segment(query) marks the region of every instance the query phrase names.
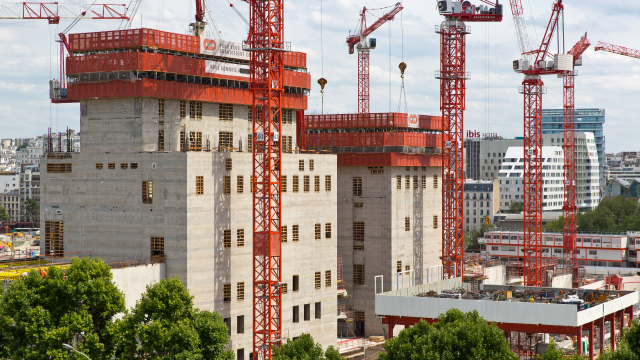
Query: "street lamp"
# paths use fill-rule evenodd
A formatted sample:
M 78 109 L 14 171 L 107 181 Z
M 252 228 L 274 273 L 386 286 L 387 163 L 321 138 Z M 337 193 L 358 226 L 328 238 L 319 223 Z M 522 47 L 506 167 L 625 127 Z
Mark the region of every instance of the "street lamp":
M 85 357 L 86 359 L 91 360 L 89 357 L 81 352 L 77 351 L 74 347 L 68 344 L 64 343 L 62 343 L 62 347 L 69 351 L 75 352 Z

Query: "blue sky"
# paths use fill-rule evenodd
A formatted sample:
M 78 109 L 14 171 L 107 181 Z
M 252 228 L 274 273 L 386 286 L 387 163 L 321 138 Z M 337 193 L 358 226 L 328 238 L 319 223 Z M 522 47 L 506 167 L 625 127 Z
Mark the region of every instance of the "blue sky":
M 638 149 L 636 140 L 638 133 L 637 100 L 640 93 L 640 61 L 593 50 L 599 40 L 640 50 L 640 38 L 634 36 L 640 23 L 640 2 L 603 2 L 594 0 L 565 0 L 565 37 L 567 51 L 587 31 L 593 45 L 586 53 L 576 81 L 576 107 L 606 108 L 605 132 L 607 152 Z M 33 136 L 44 133 L 49 125 L 62 130 L 68 126 L 79 130 L 79 106 L 75 104 L 51 106 L 48 100 L 48 79 L 58 77 L 55 35 L 69 24 L 63 21 L 60 25 L 49 25 L 43 20 L 0 20 L 0 138 Z M 382 26 L 371 36 L 377 38 L 378 48 L 371 52 L 371 112 L 397 111 L 401 81 L 397 65 L 404 59 L 408 66 L 405 77 L 409 113 L 439 115 L 439 84 L 433 73 L 439 69 L 439 38 L 434 29 L 443 20 L 437 13 L 435 0 L 403 0 L 404 10 L 394 21 Z M 393 5 L 392 1 L 313 0 L 285 1 L 285 36 L 295 50 L 308 52 L 308 67 L 312 77 L 312 89 L 309 104 L 309 111 L 321 111 L 321 98 L 316 80 L 323 75 L 328 80 L 324 100 L 325 113 L 357 112 L 357 55 L 349 55 L 345 40 L 350 31 L 355 30 L 359 12 L 365 5 L 371 9 Z M 471 78 L 467 83 L 467 110 L 465 114 L 465 129 L 493 132 L 506 137 L 522 136 L 522 96 L 517 92 L 523 77 L 512 71 L 511 62 L 519 57 L 519 48 L 508 3 L 504 3 L 506 13 L 502 23 L 469 23 L 473 32 L 467 36 L 467 70 L 471 72 Z M 183 33 L 193 19 L 194 1 L 144 0 L 134 22 L 133 28 L 142 26 Z M 206 0 L 225 40 L 241 41 L 246 34 L 246 26 L 225 0 Z M 539 43 L 549 18 L 552 0 L 524 0 L 524 5 L 531 45 Z M 543 100 L 543 108 L 562 108 L 562 80 L 552 76 L 542 78 L 548 90 Z M 101 31 L 119 28 L 119 21 L 82 20 L 71 32 Z M 230 0 L 248 18 L 248 5 L 240 0 Z M 488 103 L 484 82 L 488 72 Z M 379 10 L 371 12 L 379 17 L 385 11 Z M 369 14 L 368 21 L 373 22 L 375 17 Z M 322 16 L 322 47 L 320 28 Z M 553 52 L 557 48 L 554 37 Z

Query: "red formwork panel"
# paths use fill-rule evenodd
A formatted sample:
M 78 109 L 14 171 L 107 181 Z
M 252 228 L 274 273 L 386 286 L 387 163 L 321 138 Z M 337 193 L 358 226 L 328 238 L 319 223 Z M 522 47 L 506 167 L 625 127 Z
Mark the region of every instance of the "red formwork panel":
M 401 133 L 395 132 L 382 132 L 370 133 L 368 132 L 352 133 L 315 134 L 308 134 L 309 144 L 316 144 L 320 147 L 336 147 L 349 146 L 360 147 L 383 146 L 398 146 L 421 147 L 431 147 L 429 148 L 441 147 L 441 134 L 435 134 L 412 133 L 406 132 Z
M 338 154 L 338 166 L 423 166 L 438 167 L 442 166 L 442 159 L 440 155 L 411 154 L 395 153 L 372 153 L 362 154 L 347 153 L 343 154 Z
M 347 129 L 358 128 L 381 128 L 404 127 L 410 127 L 408 121 L 408 114 L 404 113 L 371 113 L 369 114 L 340 114 L 312 115 L 312 121 L 307 122 L 307 128 L 312 129 L 339 129 L 343 128 Z M 417 128 L 441 131 L 442 127 L 441 117 L 420 115 Z
M 171 82 L 149 79 L 142 79 L 135 82 L 117 80 L 98 83 L 72 83 L 68 85 L 68 99 L 75 100 L 102 98 L 139 97 L 159 97 L 220 103 L 220 102 L 245 105 L 252 105 L 252 95 L 249 89 L 227 88 L 204 85 Z M 305 110 L 307 105 L 306 96 L 293 94 L 283 94 L 283 107 L 298 110 Z

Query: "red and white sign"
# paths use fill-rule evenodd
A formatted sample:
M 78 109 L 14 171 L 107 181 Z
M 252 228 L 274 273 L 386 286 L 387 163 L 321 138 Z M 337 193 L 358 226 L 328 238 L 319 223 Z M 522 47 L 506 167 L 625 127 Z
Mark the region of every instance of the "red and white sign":
M 418 115 L 414 114 L 408 114 L 408 127 L 413 128 L 418 128 L 419 123 L 418 122 Z
M 208 39 L 202 38 L 200 45 L 200 52 L 203 54 L 216 56 L 221 57 L 245 60 L 249 60 L 250 56 L 249 52 L 243 51 L 241 43 L 232 42 L 223 40 Z
M 227 75 L 245 77 L 250 77 L 250 70 L 248 65 L 243 65 L 223 62 L 211 60 L 205 60 L 205 72 L 209 74 L 223 75 Z

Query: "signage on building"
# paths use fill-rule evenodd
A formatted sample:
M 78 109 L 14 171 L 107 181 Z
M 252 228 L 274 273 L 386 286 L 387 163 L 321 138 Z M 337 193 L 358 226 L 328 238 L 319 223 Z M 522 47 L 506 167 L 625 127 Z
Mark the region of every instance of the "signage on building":
M 230 58 L 245 60 L 249 60 L 250 56 L 249 52 L 242 50 L 242 44 L 240 43 L 222 40 L 208 39 L 202 38 L 200 46 L 201 52 L 203 54 L 216 56 Z
M 210 60 L 205 60 L 205 72 L 211 74 L 222 75 L 226 75 L 246 77 L 250 77 L 250 71 L 248 65 L 243 65 L 230 63 L 226 63 L 218 61 Z
M 474 131 L 468 130 L 466 134 L 466 137 L 469 138 L 496 138 L 500 137 L 496 134 L 498 133 L 481 133 L 478 131 Z
M 418 128 L 418 115 L 412 114 L 408 114 L 408 127 L 413 128 Z

